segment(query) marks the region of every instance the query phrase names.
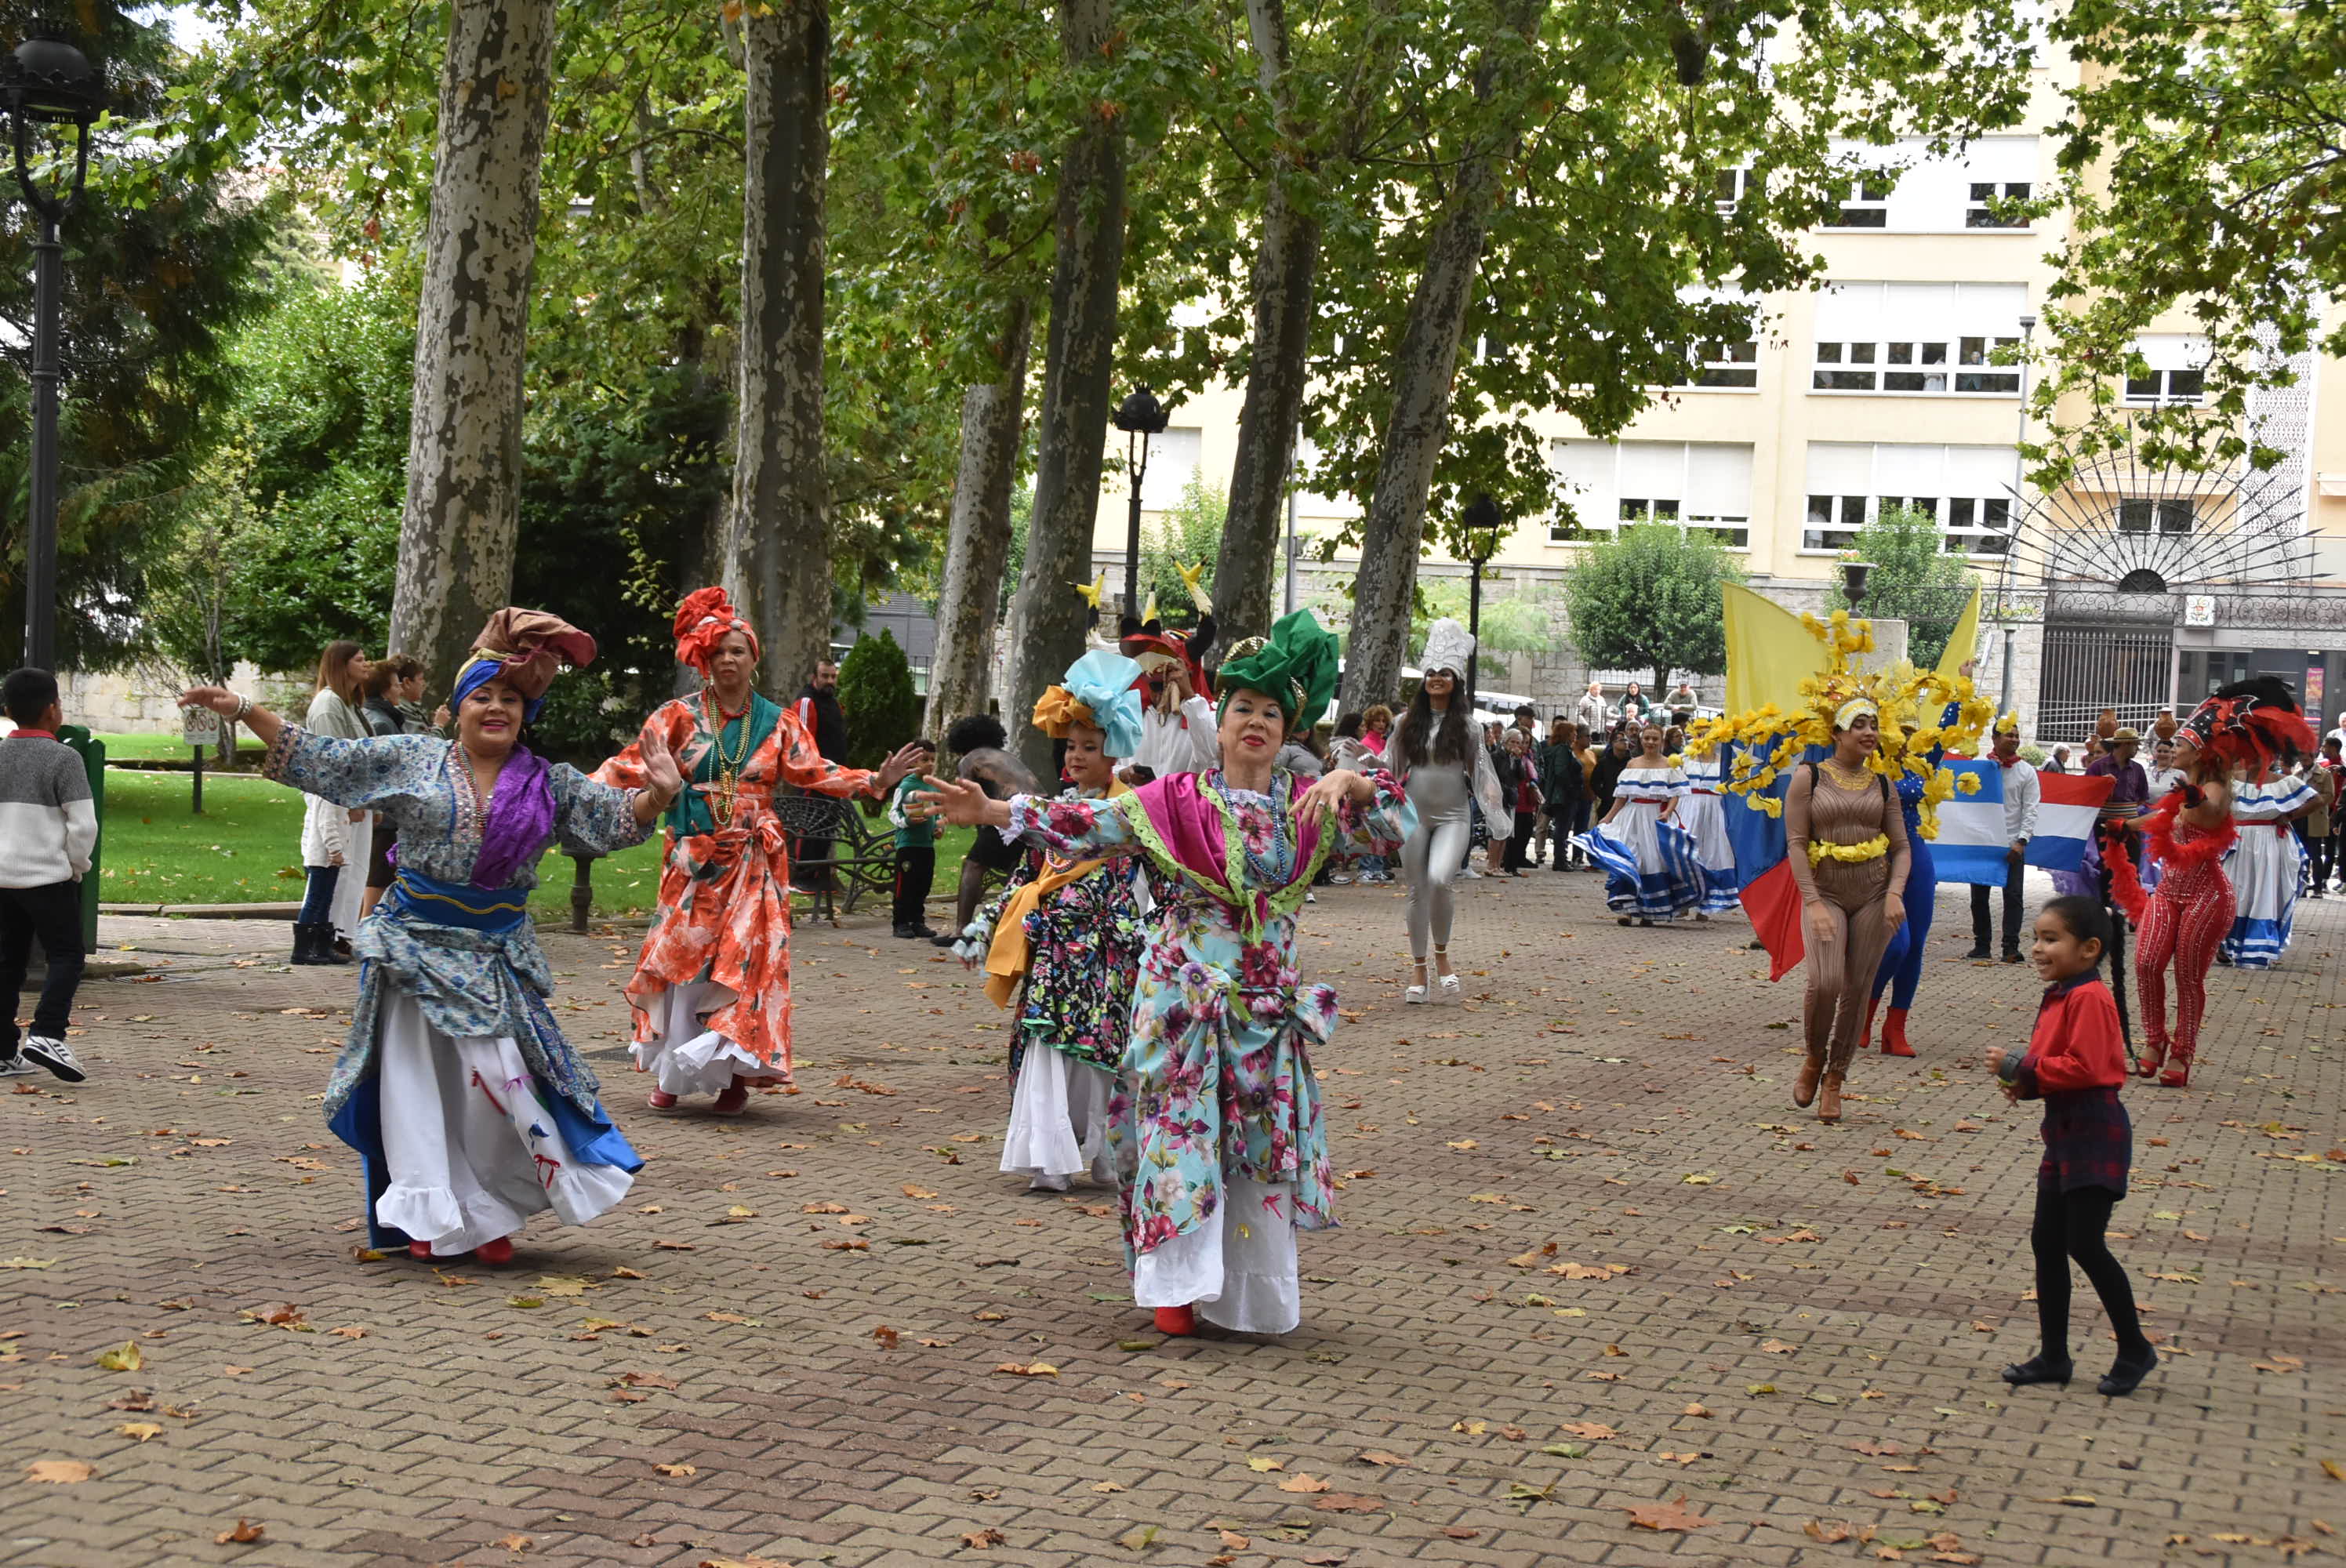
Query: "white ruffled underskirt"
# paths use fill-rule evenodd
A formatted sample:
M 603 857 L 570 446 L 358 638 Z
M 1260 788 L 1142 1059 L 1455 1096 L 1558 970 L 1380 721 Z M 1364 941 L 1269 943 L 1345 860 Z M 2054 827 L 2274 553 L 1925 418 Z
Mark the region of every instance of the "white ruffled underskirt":
M 658 1090 L 678 1096 L 719 1094 L 729 1088 L 737 1074 L 754 1078 L 775 1072 L 749 1051 L 707 1026 L 704 1017 L 735 1000 L 733 990 L 703 979 L 671 987 L 653 998 L 648 1010 L 656 1032 L 652 1039 L 634 1043 L 630 1047 L 638 1069 L 652 1075 Z
M 582 1164 L 575 1158 L 513 1039 L 450 1036 L 431 1028 L 411 993 L 389 987 L 382 1006 L 378 1064 L 380 1127 L 390 1184 L 374 1207 L 377 1219 L 448 1256 L 520 1231 L 530 1215 L 551 1210 L 566 1224 L 583 1225 L 618 1205 L 632 1186 L 633 1175 L 614 1166 Z
M 1270 1335 L 1288 1333 L 1300 1325 L 1300 1270 L 1294 1222 L 1294 1184 L 1268 1186 L 1225 1170 L 1221 1207 L 1196 1229 L 1168 1240 L 1136 1259 L 1133 1281 L 1135 1304 L 1144 1308 L 1193 1306 L 1198 1317 L 1230 1331 Z
M 1026 1048 L 1014 1088 L 1014 1101 L 1000 1166 L 1003 1173 L 1048 1177 L 1068 1177 L 1087 1173 L 1099 1185 L 1112 1185 L 1114 1176 L 1107 1153 L 1108 1107 L 1116 1079 L 1108 1070 L 1086 1064 L 1038 1042 Z

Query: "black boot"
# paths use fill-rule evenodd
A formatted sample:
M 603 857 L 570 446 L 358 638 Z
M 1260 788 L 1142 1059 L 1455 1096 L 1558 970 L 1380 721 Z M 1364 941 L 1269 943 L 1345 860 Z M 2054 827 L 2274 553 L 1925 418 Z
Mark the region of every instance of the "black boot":
M 297 922 L 293 928 L 293 944 L 291 963 L 300 966 L 309 966 L 331 962 L 320 956 L 319 926 Z

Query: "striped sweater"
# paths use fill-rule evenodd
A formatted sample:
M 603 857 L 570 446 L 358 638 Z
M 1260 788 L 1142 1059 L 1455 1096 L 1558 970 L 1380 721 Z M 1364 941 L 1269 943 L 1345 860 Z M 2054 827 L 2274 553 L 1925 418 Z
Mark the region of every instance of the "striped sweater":
M 31 888 L 79 880 L 88 871 L 98 827 L 83 759 L 72 748 L 40 732 L 19 730 L 0 742 L 0 888 Z

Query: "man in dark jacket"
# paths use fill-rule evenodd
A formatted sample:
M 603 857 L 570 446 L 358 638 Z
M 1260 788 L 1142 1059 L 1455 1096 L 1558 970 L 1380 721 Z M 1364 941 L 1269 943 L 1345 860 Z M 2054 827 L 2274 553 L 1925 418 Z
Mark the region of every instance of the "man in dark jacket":
M 848 744 L 847 719 L 837 697 L 839 666 L 828 657 L 821 657 L 793 706 L 794 712 L 815 740 L 820 754 L 828 760 L 845 765 Z M 796 839 L 791 846 L 793 889 L 811 893 L 834 891 L 835 879 L 830 864 L 835 835 Z M 826 799 L 812 809 L 806 820 L 835 820 L 838 801 Z
M 1548 842 L 1554 840 L 1556 871 L 1568 870 L 1569 838 L 1586 827 L 1586 800 L 1583 770 L 1574 745 L 1574 725 L 1560 718 L 1553 722 L 1548 738 L 1535 748 L 1537 779 L 1544 803 L 1536 831 L 1533 863 L 1539 863 Z

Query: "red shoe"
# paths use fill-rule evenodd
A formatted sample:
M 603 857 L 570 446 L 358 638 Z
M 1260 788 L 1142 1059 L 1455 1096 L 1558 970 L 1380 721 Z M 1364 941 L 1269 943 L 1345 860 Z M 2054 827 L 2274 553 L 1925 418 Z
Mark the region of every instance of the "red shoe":
M 2168 1054 L 2168 1046 L 2162 1042 L 2147 1042 L 2144 1054 L 2134 1064 L 2134 1071 L 2142 1077 L 2150 1078 L 2157 1076 Z
M 495 1238 L 481 1244 L 473 1250 L 476 1262 L 492 1266 L 502 1266 L 513 1262 L 514 1249 L 511 1238 L 507 1237 Z
M 1875 1016 L 1881 999 L 1877 996 L 1869 1000 L 1864 1024 L 1856 1049 L 1861 1052 L 1866 1050 L 1872 1043 Z
M 722 1116 L 740 1115 L 746 1109 L 749 1097 L 749 1089 L 740 1079 L 736 1078 L 732 1084 L 717 1096 L 711 1106 L 712 1114 Z
M 1187 1337 L 1195 1335 L 1196 1326 L 1192 1307 L 1183 1306 L 1173 1308 L 1158 1308 L 1154 1309 L 1154 1320 L 1157 1330 L 1172 1337 Z
M 408 1245 L 408 1251 L 411 1257 L 418 1260 L 430 1261 L 434 1256 L 429 1242 L 412 1240 Z
M 1892 1007 L 1884 1016 L 1881 1047 L 1882 1054 L 1889 1056 L 1911 1058 L 1917 1054 L 1904 1035 L 1908 1009 Z
M 678 1096 L 664 1091 L 654 1090 L 648 1095 L 647 1103 L 651 1109 L 663 1111 L 674 1108 L 678 1103 Z
M 2191 1063 L 2191 1054 L 2178 1048 L 2173 1053 L 2157 1080 L 2161 1087 L 2188 1087 Z

